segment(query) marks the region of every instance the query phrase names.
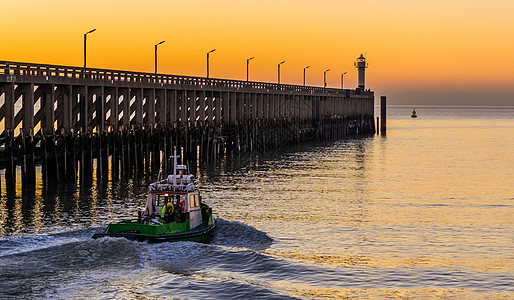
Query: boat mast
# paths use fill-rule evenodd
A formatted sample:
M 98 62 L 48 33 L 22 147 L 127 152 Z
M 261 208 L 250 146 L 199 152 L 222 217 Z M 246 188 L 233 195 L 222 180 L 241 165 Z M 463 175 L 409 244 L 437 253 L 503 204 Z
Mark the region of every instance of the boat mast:
M 176 183 L 176 174 L 177 162 L 176 145 L 174 148 L 174 153 L 173 157 L 172 155 L 174 164 L 173 175 L 173 186 L 174 186 L 178 185 Z

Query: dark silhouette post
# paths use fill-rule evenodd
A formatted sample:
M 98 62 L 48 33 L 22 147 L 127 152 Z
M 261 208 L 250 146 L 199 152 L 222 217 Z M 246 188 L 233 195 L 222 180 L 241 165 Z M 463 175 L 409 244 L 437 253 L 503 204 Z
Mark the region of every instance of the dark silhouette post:
M 278 66 L 278 84 L 280 84 L 280 65 L 286 62 L 284 61 L 283 61 L 279 63 Z
M 330 69 L 328 69 L 324 71 L 324 87 L 326 88 L 327 87 L 326 78 L 326 74 L 329 70 L 330 72 Z
M 216 49 L 214 49 L 208 52 L 207 53 L 207 76 L 205 77 L 209 78 L 209 57 L 210 53 L 214 52 Z
M 84 34 L 84 68 L 86 68 L 86 58 L 87 46 L 86 48 L 87 44 L 87 34 L 91 33 L 97 30 L 95 29 L 93 29 L 89 31 Z
M 252 57 L 248 59 L 247 60 L 247 77 L 246 81 L 249 81 L 249 61 L 255 58 L 256 57 Z
M 303 86 L 307 85 L 306 84 L 306 69 L 310 67 L 311 66 L 306 66 L 303 70 Z
M 348 73 L 346 72 L 345 72 L 341 74 L 341 89 L 345 88 L 344 87 L 343 80 L 344 82 L 344 75 Z
M 386 134 L 386 96 L 381 96 L 381 134 L 384 135 Z
M 155 73 L 157 73 L 157 46 L 164 43 L 165 42 L 164 40 L 160 42 L 155 45 L 155 61 L 154 59 L 155 63 Z

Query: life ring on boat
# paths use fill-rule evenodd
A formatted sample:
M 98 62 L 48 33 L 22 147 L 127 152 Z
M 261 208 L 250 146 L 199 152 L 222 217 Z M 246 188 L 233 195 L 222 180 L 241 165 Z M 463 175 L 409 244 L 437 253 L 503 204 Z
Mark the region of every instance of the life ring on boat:
M 180 209 L 183 213 L 185 210 L 185 202 L 183 199 L 179 204 Z

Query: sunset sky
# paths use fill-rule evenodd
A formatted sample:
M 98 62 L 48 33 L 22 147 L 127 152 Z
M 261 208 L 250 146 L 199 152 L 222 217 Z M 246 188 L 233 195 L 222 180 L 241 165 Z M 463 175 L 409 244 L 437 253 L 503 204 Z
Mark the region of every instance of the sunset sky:
M 309 1 L 263 0 L 259 1 L 227 0 L 212 1 L 130 0 L 37 0 L 3 1 L 1 5 L 2 13 L 0 60 L 80 66 L 83 64 L 83 34 L 93 28 L 98 30 L 88 36 L 88 67 L 153 72 L 154 45 L 162 40 L 167 41 L 159 47 L 159 72 L 179 75 L 206 76 L 206 52 L 214 48 L 218 49 L 211 55 L 211 77 L 246 80 L 246 59 L 255 56 L 250 65 L 250 81 L 277 82 L 277 63 L 283 61 L 281 83 L 302 84 L 304 66 L 311 65 L 307 72 L 307 84 L 317 86 L 323 85 L 323 71 L 330 68 L 327 77 L 328 87 L 340 87 L 341 73 L 345 72 L 345 88 L 355 88 L 357 84 L 357 72 L 352 63 L 361 53 L 365 54 L 369 64 L 365 86 L 375 91 L 377 96 L 387 95 L 390 104 L 463 105 L 514 105 L 514 0 L 441 0 L 423 1 L 401 0 L 367 0 L 357 1 L 327 0 Z

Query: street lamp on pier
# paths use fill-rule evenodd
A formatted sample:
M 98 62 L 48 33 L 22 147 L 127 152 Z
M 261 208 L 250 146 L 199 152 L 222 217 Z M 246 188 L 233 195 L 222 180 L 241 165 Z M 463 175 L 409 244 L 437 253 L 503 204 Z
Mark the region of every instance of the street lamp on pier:
M 327 87 L 326 78 L 326 74 L 329 70 L 330 72 L 330 69 L 328 69 L 324 71 L 324 87 L 326 88 Z
M 87 38 L 87 34 L 91 33 L 97 30 L 95 29 L 93 29 L 89 31 L 84 34 L 84 68 L 86 68 L 86 50 L 87 50 L 86 46 Z
M 157 46 L 164 43 L 165 42 L 164 40 L 160 42 L 155 45 L 155 61 L 154 59 L 155 63 L 155 74 L 157 74 Z
M 310 68 L 310 66 L 306 66 L 305 68 L 304 66 L 303 73 L 303 86 L 307 85 L 306 84 L 306 69 L 309 68 Z
M 285 63 L 285 61 L 283 61 L 279 63 L 278 66 L 278 84 L 280 84 L 280 68 L 281 64 Z
M 246 81 L 249 81 L 249 64 L 250 60 L 254 59 L 256 57 L 250 57 L 252 58 L 248 58 L 247 61 L 247 77 Z
M 211 51 L 207 52 L 207 76 L 205 77 L 209 78 L 209 57 L 210 53 L 214 52 L 216 49 L 212 49 Z
M 341 89 L 345 88 L 344 87 L 343 82 L 345 73 L 346 74 L 348 73 L 346 72 L 345 72 L 341 74 Z

